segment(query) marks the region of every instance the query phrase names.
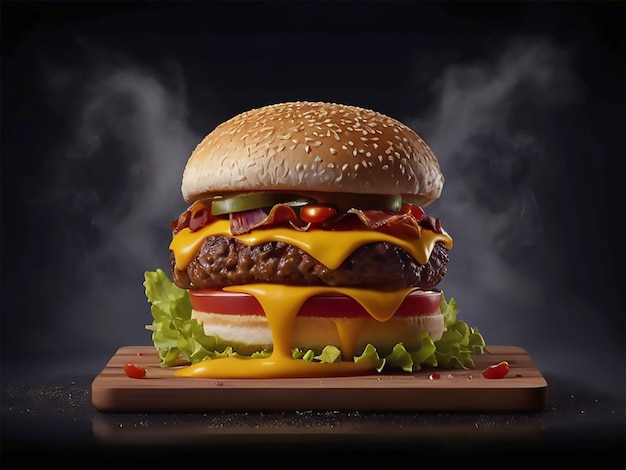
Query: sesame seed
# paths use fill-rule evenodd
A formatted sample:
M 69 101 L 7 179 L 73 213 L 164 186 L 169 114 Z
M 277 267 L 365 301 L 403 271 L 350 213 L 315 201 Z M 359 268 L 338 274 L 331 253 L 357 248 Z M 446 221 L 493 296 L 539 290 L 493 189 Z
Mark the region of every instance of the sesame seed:
M 335 149 L 331 147 L 330 150 L 329 148 L 331 154 L 334 155 L 338 154 L 337 153 L 336 149 Z
M 381 170 L 387 170 L 389 169 L 389 165 L 388 164 L 384 164 L 381 168 L 383 169 Z

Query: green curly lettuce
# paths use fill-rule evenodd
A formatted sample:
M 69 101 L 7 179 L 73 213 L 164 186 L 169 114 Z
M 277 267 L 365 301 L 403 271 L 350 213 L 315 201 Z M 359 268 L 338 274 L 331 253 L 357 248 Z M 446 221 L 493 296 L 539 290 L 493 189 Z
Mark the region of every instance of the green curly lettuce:
M 203 327 L 199 322 L 191 317 L 192 306 L 187 291 L 173 284 L 163 270 L 159 269 L 153 272 L 145 272 L 144 288 L 147 299 L 151 306 L 152 324 L 146 325 L 146 329 L 152 331 L 152 340 L 157 350 L 161 367 L 168 367 L 185 362 L 196 363 L 203 360 L 231 356 L 242 356 L 235 351 L 218 336 L 205 334 Z M 418 371 L 424 366 L 445 369 L 470 369 L 474 367 L 472 355 L 484 353 L 485 342 L 478 330 L 457 319 L 458 308 L 453 298 L 448 303 L 442 292 L 440 308 L 444 318 L 445 331 L 439 340 L 433 341 L 428 333 L 422 333 L 418 350 L 407 350 L 402 343 L 396 344 L 388 356 L 380 357 L 375 347 L 369 343 L 361 354 L 353 358 L 355 362 L 366 359 L 373 361 L 378 372 L 388 369 L 400 369 L 409 373 Z M 315 362 L 334 363 L 342 360 L 341 351 L 333 345 L 328 345 L 318 354 L 311 350 L 304 351 L 296 348 L 292 351 L 292 358 Z M 271 351 L 258 351 L 247 357 L 258 358 L 269 357 Z

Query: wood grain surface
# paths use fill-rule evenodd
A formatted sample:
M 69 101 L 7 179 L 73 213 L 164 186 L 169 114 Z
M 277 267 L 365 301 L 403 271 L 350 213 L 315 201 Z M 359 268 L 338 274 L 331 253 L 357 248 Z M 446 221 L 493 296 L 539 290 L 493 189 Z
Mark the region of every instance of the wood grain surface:
M 181 378 L 174 376 L 173 369 L 160 369 L 156 350 L 149 346 L 127 346 L 119 349 L 92 383 L 92 404 L 98 410 L 104 412 L 187 412 L 232 411 L 350 410 L 373 411 L 435 411 L 448 412 L 481 411 L 502 412 L 543 410 L 547 405 L 547 383 L 525 350 L 514 346 L 489 346 L 483 355 L 472 356 L 476 367 L 472 370 L 425 370 L 412 374 L 397 372 L 362 376 L 283 379 L 231 379 Z M 512 370 L 503 379 L 484 379 L 481 374 L 482 369 L 503 360 L 508 361 Z M 123 365 L 129 362 L 149 370 L 144 378 L 134 379 L 126 376 Z M 430 377 L 433 372 L 439 372 L 438 380 Z

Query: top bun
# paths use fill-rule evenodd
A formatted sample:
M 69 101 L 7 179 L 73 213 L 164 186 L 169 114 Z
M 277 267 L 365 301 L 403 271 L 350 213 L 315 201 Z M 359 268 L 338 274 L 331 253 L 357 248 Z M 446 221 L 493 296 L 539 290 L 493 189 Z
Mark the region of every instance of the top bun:
M 437 159 L 425 142 L 410 128 L 394 119 L 374 111 L 353 106 L 319 102 L 289 102 L 253 109 L 231 118 L 218 126 L 200 142 L 188 160 L 182 178 L 182 195 L 187 203 L 209 196 L 237 192 L 260 191 L 333 192 L 371 194 L 400 194 L 406 202 L 425 206 L 440 197 L 444 181 Z

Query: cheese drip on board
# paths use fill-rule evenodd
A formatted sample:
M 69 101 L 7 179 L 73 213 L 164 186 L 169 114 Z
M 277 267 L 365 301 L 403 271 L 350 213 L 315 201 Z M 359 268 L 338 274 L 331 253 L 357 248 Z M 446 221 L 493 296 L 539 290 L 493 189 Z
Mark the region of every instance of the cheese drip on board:
M 290 228 L 274 227 L 257 229 L 247 234 L 231 236 L 229 220 L 218 220 L 196 231 L 191 231 L 188 227 L 182 230 L 175 235 L 169 247 L 174 253 L 177 269 L 184 270 L 199 251 L 205 239 L 212 236 L 226 236 L 236 239 L 249 246 L 253 246 L 268 242 L 279 241 L 298 247 L 312 256 L 330 269 L 337 269 L 348 256 L 361 246 L 369 243 L 386 241 L 401 247 L 417 260 L 421 264 L 426 264 L 436 242 L 441 241 L 448 249 L 452 249 L 452 238 L 445 232 L 439 233 L 425 229 L 421 229 L 421 237 L 414 239 L 404 239 L 378 231 L 368 229 L 343 231 L 327 231 L 316 229 L 304 232 L 300 232 Z
M 243 292 L 255 297 L 265 311 L 273 341 L 273 350 L 269 358 L 253 358 L 227 357 L 205 360 L 176 371 L 175 375 L 182 377 L 227 378 L 277 378 L 357 375 L 373 371 L 376 365 L 367 357 L 355 363 L 352 359 L 352 350 L 357 341 L 362 321 L 338 321 L 337 325 L 340 338 L 344 361 L 333 363 L 310 362 L 293 358 L 291 341 L 294 322 L 302 305 L 309 297 L 325 292 L 333 292 L 333 288 L 317 287 L 313 288 L 265 284 L 251 284 L 239 286 L 230 286 L 223 289 L 233 292 Z M 387 294 L 386 301 L 377 300 L 377 296 L 367 291 L 360 292 L 359 289 L 341 289 L 347 291 L 375 318 L 390 318 L 405 298 L 414 289 L 405 289 Z

